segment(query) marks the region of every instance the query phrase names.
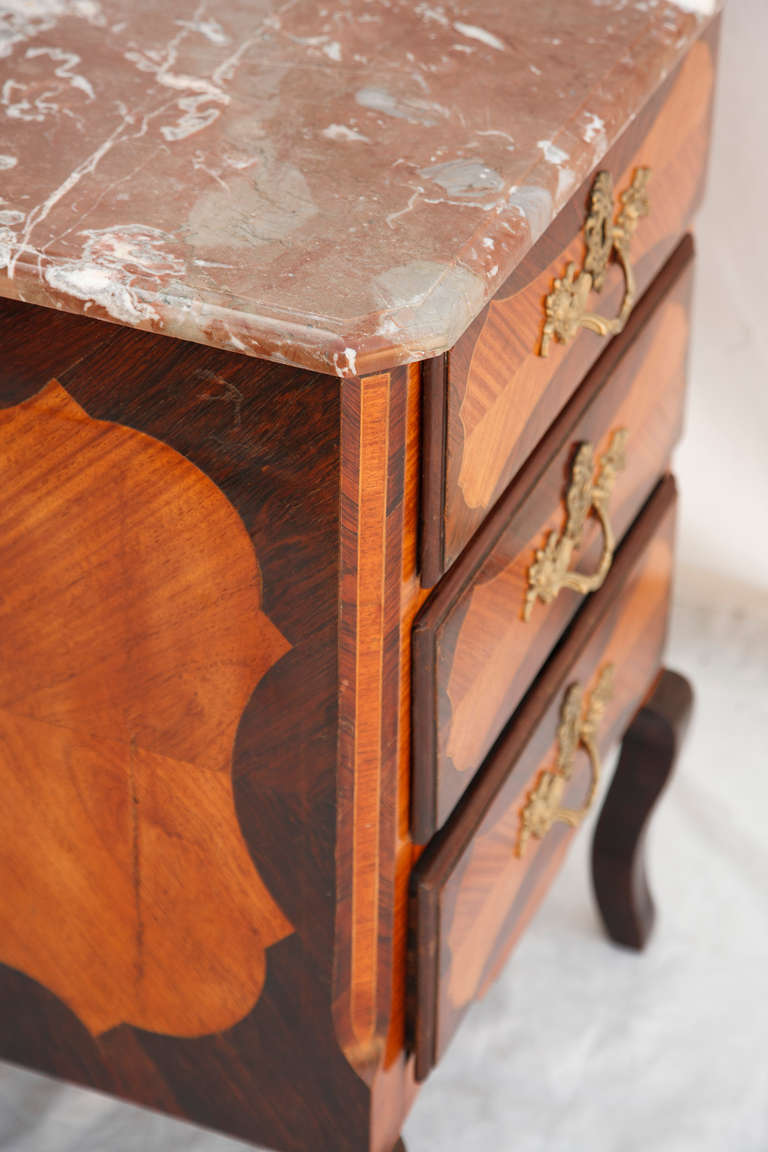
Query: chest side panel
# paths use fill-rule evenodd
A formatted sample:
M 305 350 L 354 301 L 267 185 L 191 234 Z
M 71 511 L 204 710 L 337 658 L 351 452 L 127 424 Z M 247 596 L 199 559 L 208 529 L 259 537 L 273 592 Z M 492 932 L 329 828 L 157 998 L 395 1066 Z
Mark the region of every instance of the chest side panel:
M 338 380 L 10 303 L 0 313 L 4 355 L 0 376 L 1 575 L 0 773 L 4 789 L 0 969 L 1 1057 L 149 1104 L 244 1138 L 283 1147 L 340 1147 L 336 1112 L 349 1117 L 343 1147 L 359 1147 L 367 1129 L 365 1091 L 337 1044 L 331 1010 L 335 896 L 340 402 Z

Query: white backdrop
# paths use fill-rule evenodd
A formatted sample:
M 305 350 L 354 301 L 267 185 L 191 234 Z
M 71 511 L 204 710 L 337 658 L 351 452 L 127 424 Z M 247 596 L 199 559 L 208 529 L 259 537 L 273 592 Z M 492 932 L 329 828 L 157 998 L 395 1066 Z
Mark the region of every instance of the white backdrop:
M 676 460 L 683 498 L 679 545 L 680 567 L 669 663 L 692 676 L 698 691 L 698 713 L 682 763 L 651 833 L 652 874 L 661 909 L 651 948 L 640 958 L 610 947 L 601 939 L 587 886 L 588 830 L 578 838 L 567 865 L 501 981 L 464 1024 L 461 1037 L 424 1089 L 405 1131 L 412 1152 L 743 1152 L 768 1151 L 768 851 L 765 834 L 768 793 L 768 287 L 768 4 L 763 0 L 731 0 L 725 22 L 713 158 L 708 196 L 699 221 L 699 257 L 687 436 Z M 245 1146 L 0 1065 L 0 1151 L 10 1152 L 237 1152 Z
M 725 11 L 713 150 L 707 197 L 697 224 L 698 265 L 687 435 L 676 461 L 684 499 L 680 543 L 682 571 L 681 593 L 723 604 L 726 600 L 766 612 L 768 593 L 768 329 L 768 6 L 763 0 L 730 0 Z

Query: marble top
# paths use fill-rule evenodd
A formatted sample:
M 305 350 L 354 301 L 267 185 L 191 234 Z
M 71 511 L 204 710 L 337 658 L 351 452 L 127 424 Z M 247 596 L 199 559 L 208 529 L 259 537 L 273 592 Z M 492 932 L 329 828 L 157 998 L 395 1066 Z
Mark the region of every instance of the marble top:
M 400 0 L 0 0 L 0 294 L 338 375 L 353 375 L 437 354 L 453 344 L 711 18 L 717 0 L 457 0 L 450 4 Z

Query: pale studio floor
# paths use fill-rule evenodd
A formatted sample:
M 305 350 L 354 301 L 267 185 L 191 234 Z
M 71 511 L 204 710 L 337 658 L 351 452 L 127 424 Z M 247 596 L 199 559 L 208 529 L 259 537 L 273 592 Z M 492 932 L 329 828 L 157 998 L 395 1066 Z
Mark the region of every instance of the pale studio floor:
M 747 141 L 763 139 L 762 114 L 768 104 L 767 71 L 761 61 L 768 23 L 762 0 L 733 0 L 726 29 L 719 126 L 710 192 L 702 221 L 688 436 L 676 459 L 683 501 L 679 550 L 681 563 L 667 663 L 695 679 L 697 712 L 679 768 L 650 836 L 651 874 L 661 913 L 648 951 L 639 957 L 610 947 L 601 936 L 588 887 L 589 828 L 580 835 L 558 880 L 499 983 L 467 1019 L 453 1048 L 423 1090 L 404 1133 L 413 1152 L 768 1152 L 768 848 L 765 831 L 768 808 L 768 451 L 768 334 L 765 327 L 766 291 L 757 275 L 768 266 L 768 230 L 750 228 L 749 218 L 761 219 L 765 180 L 738 180 L 753 169 Z M 0 1152 L 244 1152 L 246 1146 L 0 1065 Z M 735 184 L 748 191 L 734 214 L 732 193 Z M 742 131 L 726 131 L 738 111 Z

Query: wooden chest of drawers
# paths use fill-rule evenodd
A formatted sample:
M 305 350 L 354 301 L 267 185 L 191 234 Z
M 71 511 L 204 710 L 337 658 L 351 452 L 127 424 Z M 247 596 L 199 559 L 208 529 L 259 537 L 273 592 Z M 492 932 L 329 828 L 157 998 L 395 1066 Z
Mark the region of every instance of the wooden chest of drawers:
M 469 3 L 451 15 L 443 6 L 336 4 L 319 16 L 308 2 L 258 14 L 234 1 L 208 20 L 179 3 L 130 10 L 110 0 L 41 17 L 12 13 L 4 92 L 14 100 L 0 154 L 0 910 L 0 1056 L 285 1152 L 391 1152 L 417 1093 L 532 917 L 600 787 L 608 750 L 625 738 L 594 841 L 594 889 L 610 936 L 640 948 L 653 919 L 641 858 L 642 830 L 667 777 L 692 702 L 688 682 L 662 668 L 673 568 L 676 491 L 669 464 L 683 425 L 693 260 L 689 228 L 705 179 L 719 19 L 687 3 L 567 5 Z

